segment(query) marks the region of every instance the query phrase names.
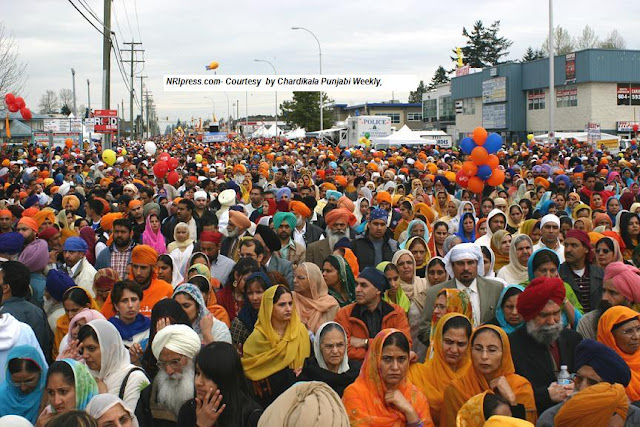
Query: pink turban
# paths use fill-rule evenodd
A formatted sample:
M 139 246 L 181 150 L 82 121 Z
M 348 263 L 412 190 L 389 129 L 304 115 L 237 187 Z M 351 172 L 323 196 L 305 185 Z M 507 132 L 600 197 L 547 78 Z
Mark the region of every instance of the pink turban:
M 24 248 L 18 258 L 18 261 L 25 265 L 28 268 L 30 272 L 40 272 L 48 265 L 49 259 L 49 250 L 47 241 L 42 239 L 36 239 Z
M 622 262 L 614 262 L 607 265 L 606 267 L 603 281 L 612 280 L 615 287 L 626 299 L 632 303 L 636 303 L 640 302 L 640 270 L 634 266 L 626 264 Z

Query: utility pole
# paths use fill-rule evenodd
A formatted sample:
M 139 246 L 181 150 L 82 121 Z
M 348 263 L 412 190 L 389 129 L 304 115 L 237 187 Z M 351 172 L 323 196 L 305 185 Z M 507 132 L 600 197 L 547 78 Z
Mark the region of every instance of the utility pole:
M 151 131 L 152 131 L 149 120 L 149 115 L 150 109 L 149 102 L 152 95 L 149 91 L 145 91 L 146 109 L 146 121 L 148 130 L 147 131 L 147 137 L 151 137 Z
M 140 103 L 140 121 L 141 119 L 140 134 L 141 138 L 144 138 L 144 119 L 143 121 L 144 115 L 144 111 L 143 104 L 144 106 L 143 93 L 144 95 L 143 88 L 143 80 L 144 78 L 148 78 L 148 76 L 138 76 L 140 79 L 140 98 L 141 96 Z
M 103 19 L 104 23 L 103 32 L 103 81 L 102 102 L 104 110 L 110 110 L 110 67 L 111 47 L 112 49 L 111 40 L 111 0 L 104 0 L 104 15 Z M 111 149 L 111 138 L 109 134 L 103 134 L 103 149 Z
M 554 121 L 555 108 L 556 104 L 555 88 L 554 56 L 555 58 L 554 39 L 553 14 L 553 0 L 549 0 L 549 30 L 548 41 L 549 63 L 549 130 L 548 135 L 550 141 L 554 141 L 555 124 Z
M 141 63 L 145 60 L 138 60 L 136 56 L 136 52 L 144 52 L 144 49 L 135 49 L 135 45 L 140 45 L 143 43 L 131 41 L 133 42 L 124 42 L 123 45 L 130 45 L 130 49 L 121 49 L 122 52 L 130 52 L 130 60 L 124 60 L 123 58 L 122 62 L 130 62 L 130 124 L 131 128 L 130 135 L 131 140 L 133 141 L 135 137 L 133 118 L 134 114 L 133 115 L 134 91 L 134 67 L 136 63 Z
M 90 81 L 91 80 L 87 79 L 88 101 L 88 106 L 89 114 L 91 111 L 90 94 Z
M 75 76 L 75 70 L 72 68 L 71 67 L 72 77 L 73 99 L 73 115 L 77 117 L 76 99 L 76 95 Z

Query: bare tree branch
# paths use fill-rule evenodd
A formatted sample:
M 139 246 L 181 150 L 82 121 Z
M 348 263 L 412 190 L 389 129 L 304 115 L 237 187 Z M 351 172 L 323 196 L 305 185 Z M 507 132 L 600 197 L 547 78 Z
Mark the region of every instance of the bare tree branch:
M 26 71 L 26 63 L 21 62 L 19 56 L 19 48 L 12 35 L 7 34 L 4 23 L 0 23 L 0 95 L 3 96 L 7 93 L 12 92 L 16 93 L 20 95 L 25 86 L 27 78 Z

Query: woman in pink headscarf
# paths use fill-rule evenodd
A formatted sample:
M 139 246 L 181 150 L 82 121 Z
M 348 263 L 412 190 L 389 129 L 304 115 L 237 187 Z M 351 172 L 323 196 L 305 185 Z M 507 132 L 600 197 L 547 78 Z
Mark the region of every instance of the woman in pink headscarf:
M 56 360 L 61 360 L 65 358 L 71 358 L 79 361 L 82 360 L 82 356 L 79 352 L 77 337 L 79 329 L 84 325 L 96 319 L 106 319 L 99 311 L 85 308 L 78 312 L 72 319 L 69 324 L 69 331 L 61 340 L 59 349 L 59 353 Z
M 166 244 L 165 239 L 160 229 L 161 223 L 158 215 L 154 213 L 150 213 L 146 219 L 146 224 L 145 229 L 142 236 L 142 240 L 143 244 L 150 246 L 160 255 L 166 253 Z

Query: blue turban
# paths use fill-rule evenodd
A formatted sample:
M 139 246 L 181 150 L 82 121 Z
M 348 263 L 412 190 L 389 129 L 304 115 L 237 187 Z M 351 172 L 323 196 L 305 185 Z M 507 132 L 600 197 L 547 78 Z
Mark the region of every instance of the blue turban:
M 63 251 L 85 252 L 88 250 L 88 246 L 86 242 L 82 238 L 78 237 L 70 237 L 66 239 L 64 244 Z
M 374 208 L 370 213 L 369 218 L 369 222 L 376 220 L 382 219 L 386 222 L 388 219 L 388 213 L 386 210 L 379 208 Z
M 358 277 L 365 279 L 375 286 L 383 294 L 389 287 L 389 283 L 384 273 L 377 269 L 373 267 L 365 267 L 360 273 Z
M 584 172 L 584 167 L 580 164 L 581 165 L 576 165 L 574 169 L 573 170 L 574 173 L 579 173 Z
M 589 339 L 584 339 L 576 346 L 575 353 L 575 367 L 576 371 L 583 366 L 589 366 L 595 370 L 598 375 L 606 382 L 611 383 L 617 383 L 627 387 L 631 379 L 631 372 L 629 367 L 626 363 L 614 350 L 599 342 Z
M 244 207 L 240 205 L 236 205 L 229 207 L 230 212 L 231 210 L 241 212 L 244 214 Z
M 53 298 L 57 301 L 61 302 L 65 291 L 72 287 L 76 286 L 73 280 L 70 276 L 63 272 L 53 269 L 47 274 L 46 283 L 46 289 Z
M 57 175 L 56 173 L 54 180 L 55 184 L 59 186 L 62 185 L 62 184 L 64 180 L 64 176 L 62 173 L 58 173 Z
M 330 198 L 334 198 L 336 200 L 340 199 L 343 195 L 342 193 L 335 190 L 327 190 L 326 193 L 326 199 L 329 200 Z
M 333 248 L 335 250 L 340 248 L 344 248 L 353 249 L 351 242 L 347 237 L 343 237 L 336 242 Z
M 230 189 L 234 190 L 236 193 L 237 194 L 241 194 L 241 190 L 239 186 L 235 181 L 231 180 L 231 181 L 226 182 L 227 188 Z
M 24 243 L 24 239 L 23 235 L 17 232 L 10 232 L 6 233 L 0 234 L 0 253 L 12 255 L 20 253 L 23 247 Z
M 556 177 L 555 181 L 554 181 L 556 185 L 561 181 L 564 181 L 567 187 L 567 189 L 570 185 L 570 180 L 568 176 L 563 174 L 561 174 Z
M 276 200 L 279 201 L 283 198 L 282 197 L 286 195 L 290 200 L 291 196 L 291 193 L 292 195 L 291 189 L 288 187 L 283 187 L 279 189 L 278 189 L 276 193 Z
M 443 176 L 436 176 L 434 180 L 434 184 L 439 181 L 442 183 L 445 188 L 446 189 L 448 190 L 450 185 L 450 181 L 446 178 Z
M 296 228 L 297 220 L 294 214 L 290 212 L 276 212 L 273 218 L 274 229 L 276 230 L 279 228 L 283 221 L 286 221 L 290 227 L 292 231 Z
M 37 195 L 33 194 L 27 198 L 24 205 L 25 209 L 27 209 L 34 205 L 36 205 L 39 203 L 39 199 Z

